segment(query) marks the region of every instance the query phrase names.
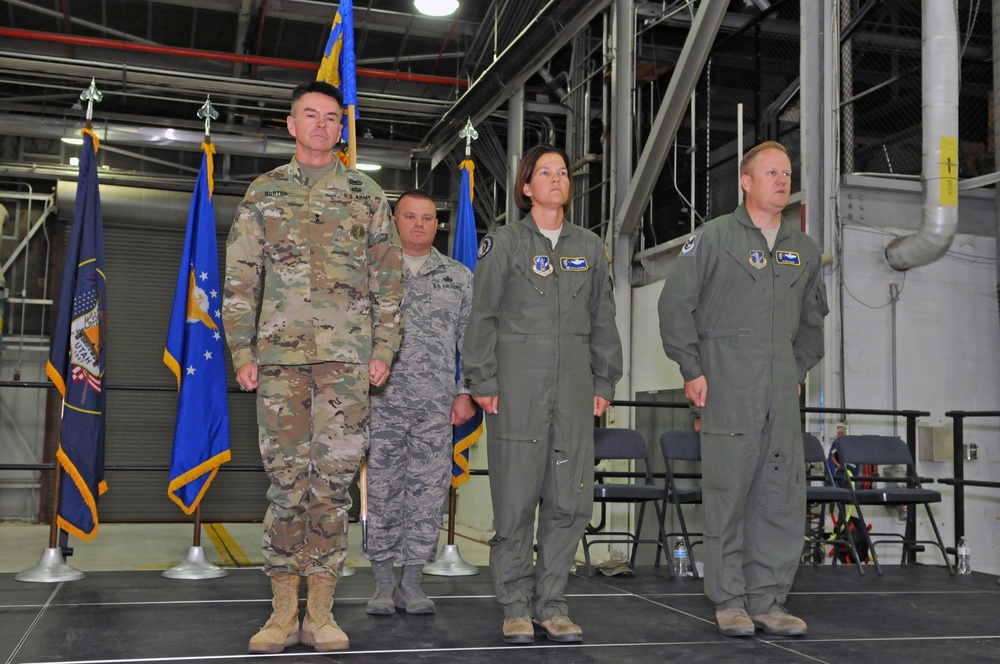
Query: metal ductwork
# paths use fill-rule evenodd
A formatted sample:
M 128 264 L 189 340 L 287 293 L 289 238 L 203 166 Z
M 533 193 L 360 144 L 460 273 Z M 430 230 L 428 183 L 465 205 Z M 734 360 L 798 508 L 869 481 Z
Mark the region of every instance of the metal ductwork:
M 929 264 L 940 258 L 950 248 L 957 230 L 958 218 L 958 90 L 960 71 L 956 7 L 952 0 L 922 0 L 922 171 L 921 178 L 923 201 L 922 208 L 923 224 L 918 234 L 893 239 L 886 248 L 886 257 L 891 267 L 900 271 Z
M 549 60 L 598 14 L 610 4 L 611 0 L 550 0 L 545 5 L 517 37 L 478 78 L 432 128 L 421 143 L 421 148 L 432 152 L 432 168 L 436 166 L 460 140 L 458 132 L 469 118 L 477 127 L 505 102 L 543 65 Z

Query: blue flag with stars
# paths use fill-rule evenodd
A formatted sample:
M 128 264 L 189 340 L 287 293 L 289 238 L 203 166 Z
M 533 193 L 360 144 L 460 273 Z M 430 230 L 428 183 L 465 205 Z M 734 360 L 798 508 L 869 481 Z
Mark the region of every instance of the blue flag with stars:
M 175 374 L 178 384 L 178 403 L 168 491 L 168 495 L 187 515 L 194 512 L 222 464 L 230 460 L 228 408 L 223 331 L 221 319 L 221 296 L 214 208 L 212 200 L 212 171 L 214 147 L 207 143 L 202 145 L 205 153 L 193 196 L 164 355 L 164 362 Z
M 92 131 L 84 128 L 72 230 L 65 263 L 46 373 L 64 399 L 57 457 L 62 474 L 56 519 L 60 528 L 85 541 L 92 541 L 99 527 L 97 498 L 108 489 L 104 479 L 105 422 L 106 297 L 101 210 L 96 162 L 97 140 Z

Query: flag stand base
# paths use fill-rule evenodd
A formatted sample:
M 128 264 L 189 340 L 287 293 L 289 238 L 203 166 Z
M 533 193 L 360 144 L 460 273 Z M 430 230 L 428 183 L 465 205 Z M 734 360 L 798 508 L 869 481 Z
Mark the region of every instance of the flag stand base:
M 163 572 L 162 576 L 167 578 L 193 580 L 217 578 L 228 576 L 227 571 L 208 561 L 202 546 L 191 546 L 184 561 L 173 567 Z
M 19 573 L 15 576 L 15 580 L 25 582 L 59 582 L 79 580 L 84 578 L 84 573 L 66 564 L 60 548 L 46 548 L 37 564 L 33 567 Z
M 438 576 L 468 576 L 480 574 L 478 567 L 470 564 L 463 560 L 456 544 L 447 544 L 442 549 L 441 553 L 435 562 L 424 566 L 423 570 L 423 574 Z

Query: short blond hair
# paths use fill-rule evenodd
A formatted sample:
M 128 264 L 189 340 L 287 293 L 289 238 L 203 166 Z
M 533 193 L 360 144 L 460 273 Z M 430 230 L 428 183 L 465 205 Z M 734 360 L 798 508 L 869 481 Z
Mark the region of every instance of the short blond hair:
M 776 141 L 766 141 L 750 149 L 742 158 L 740 162 L 739 173 L 741 176 L 749 173 L 750 167 L 753 160 L 762 152 L 769 149 L 777 150 L 788 156 L 787 149 L 780 143 Z

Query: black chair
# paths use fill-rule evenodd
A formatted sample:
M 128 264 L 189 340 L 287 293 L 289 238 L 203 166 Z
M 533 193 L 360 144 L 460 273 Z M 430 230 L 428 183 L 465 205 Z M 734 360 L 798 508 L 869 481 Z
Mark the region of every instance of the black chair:
M 636 462 L 636 471 L 645 474 L 641 482 L 633 482 L 631 478 L 609 483 L 609 473 L 595 472 L 594 501 L 600 505 L 600 522 L 595 526 L 588 525 L 582 539 L 588 575 L 593 573 L 589 551 L 590 546 L 600 543 L 628 542 L 632 547 L 629 564 L 634 569 L 638 543 L 651 543 L 657 545 L 656 565 L 659 565 L 660 553 L 663 549 L 662 522 L 663 501 L 665 497 L 664 488 L 656 484 L 649 465 L 646 444 L 641 434 L 631 429 L 611 428 L 599 428 L 594 430 L 595 453 L 595 463 L 605 460 L 627 460 Z M 637 504 L 638 508 L 634 531 L 604 531 L 607 521 L 607 507 L 608 503 Z M 656 539 L 643 539 L 641 533 L 646 503 L 653 503 L 660 531 Z
M 702 504 L 702 488 L 697 483 L 678 486 L 677 479 L 700 481 L 700 473 L 686 474 L 680 478 L 674 467 L 676 461 L 701 462 L 700 434 L 693 430 L 666 430 L 660 437 L 661 450 L 665 461 L 667 501 L 673 505 L 681 530 L 677 532 L 663 533 L 664 545 L 670 537 L 679 536 L 683 538 L 687 551 L 693 575 L 697 578 L 698 574 L 693 553 L 693 546 L 701 541 L 691 542 L 691 535 L 702 536 L 704 533 L 690 533 L 687 528 L 682 507 L 686 505 L 695 505 Z M 669 569 L 673 578 L 672 564 Z
M 850 559 L 856 565 L 860 575 L 865 575 L 861 560 L 850 530 L 850 524 L 845 505 L 851 503 L 852 497 L 849 489 L 835 485 L 821 442 L 813 434 L 803 433 L 804 453 L 805 464 L 820 464 L 824 472 L 820 475 L 807 475 L 806 498 L 807 505 L 819 506 L 819 527 L 812 532 L 806 531 L 805 540 L 819 546 L 819 559 L 821 559 L 825 546 L 846 547 L 850 555 Z M 828 514 L 836 520 L 832 531 L 828 531 L 824 525 Z M 833 565 L 839 559 L 834 554 Z M 819 564 L 819 560 L 814 557 L 814 565 Z
M 955 571 L 949 559 L 937 525 L 929 505 L 942 500 L 940 492 L 922 487 L 920 478 L 916 473 L 914 460 L 906 443 L 898 437 L 875 435 L 849 435 L 840 437 L 836 440 L 841 474 L 852 465 L 858 468 L 865 464 L 877 466 L 896 465 L 905 467 L 905 474 L 901 476 L 884 477 L 877 474 L 869 476 L 855 475 L 846 483 L 850 491 L 852 501 L 861 524 L 861 533 L 867 540 L 877 574 L 882 574 L 875 545 L 889 542 L 896 543 L 897 539 L 873 540 L 873 536 L 897 538 L 904 548 L 901 563 L 905 565 L 909 551 L 921 551 L 920 544 L 930 544 L 940 549 L 949 573 L 954 575 Z M 936 540 L 917 540 L 915 532 L 900 533 L 869 533 L 860 505 L 878 505 L 893 507 L 903 505 L 912 506 L 924 504 L 928 520 L 933 530 Z M 868 488 L 862 488 L 858 485 L 870 484 Z

